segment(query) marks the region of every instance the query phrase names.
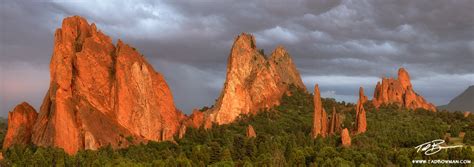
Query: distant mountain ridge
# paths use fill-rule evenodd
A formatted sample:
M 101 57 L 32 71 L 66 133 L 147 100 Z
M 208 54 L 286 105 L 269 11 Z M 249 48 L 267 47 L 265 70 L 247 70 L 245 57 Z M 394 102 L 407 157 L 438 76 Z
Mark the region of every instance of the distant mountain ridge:
M 471 85 L 462 93 L 450 101 L 447 105 L 443 105 L 438 107 L 440 109 L 445 109 L 451 111 L 467 111 L 474 112 L 474 85 Z

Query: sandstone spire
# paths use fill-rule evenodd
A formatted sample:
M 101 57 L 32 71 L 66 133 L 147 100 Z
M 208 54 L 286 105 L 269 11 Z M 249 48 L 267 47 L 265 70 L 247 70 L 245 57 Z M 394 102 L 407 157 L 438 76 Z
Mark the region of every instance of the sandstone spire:
M 341 130 L 340 123 L 340 117 L 338 113 L 337 114 L 336 109 L 337 108 L 333 107 L 332 115 L 330 120 L 329 131 L 329 135 L 334 135 L 335 133 L 340 131 Z
M 408 72 L 404 68 L 400 68 L 398 72 L 398 79 L 390 78 L 382 78 L 382 82 L 378 82 L 374 92 L 374 96 L 372 102 L 376 108 L 383 104 L 395 104 L 410 109 L 414 109 L 421 108 L 432 111 L 436 111 L 436 107 L 431 103 L 427 102 L 422 96 L 417 94 L 413 89 Z
M 360 87 L 359 92 L 359 99 L 356 106 L 356 133 L 364 133 L 367 129 L 366 116 L 366 112 L 363 106 L 364 96 L 363 89 L 364 88 Z
M 366 104 L 364 103 L 368 101 L 368 100 L 367 96 L 364 95 L 364 91 L 362 87 L 360 87 L 359 92 L 359 96 L 361 103 L 362 104 Z
M 82 149 L 95 149 L 109 144 L 113 147 L 124 147 L 131 143 L 125 141 L 127 137 L 132 137 L 134 142 L 140 142 L 150 140 L 169 140 L 179 131 L 180 121 L 185 116 L 175 108 L 171 92 L 163 76 L 155 71 L 146 61 L 143 56 L 132 47 L 119 40 L 117 45 L 113 45 L 111 39 L 96 28 L 95 24 L 89 24 L 85 19 L 78 16 L 74 16 L 63 19 L 62 27 L 55 32 L 54 47 L 50 65 L 50 85 L 40 109 L 38 117 L 30 134 L 33 143 L 40 146 L 50 146 L 62 148 L 71 155 Z M 12 120 L 18 116 L 11 116 Z
M 328 132 L 327 125 L 327 114 L 323 107 L 322 106 L 322 102 L 321 100 L 319 88 L 317 84 L 316 83 L 314 90 L 314 109 L 313 122 L 312 137 L 315 138 L 319 135 L 323 136 L 321 137 L 326 137 Z
M 284 48 L 279 46 L 275 49 L 269 58 L 259 49 L 256 46 L 255 38 L 249 34 L 243 33 L 236 38 L 232 47 L 228 62 L 226 80 L 222 91 L 214 107 L 204 112 L 205 121 L 210 120 L 205 127 L 209 126 L 210 122 L 218 124 L 225 124 L 230 123 L 236 119 L 240 114 L 249 114 L 254 113 L 262 109 L 269 108 L 279 104 L 283 94 L 287 92 L 290 85 L 294 85 L 302 89 L 306 89 L 297 70 L 290 56 Z
M 351 140 L 349 132 L 347 128 L 344 128 L 341 132 L 341 136 L 342 146 L 345 147 L 350 147 L 351 145 Z
M 8 127 L 7 132 L 5 136 L 3 144 L 3 148 L 7 148 L 11 146 L 16 144 L 25 145 L 31 143 L 31 136 L 34 123 L 37 118 L 37 114 L 34 108 L 27 103 L 23 102 L 15 107 L 12 111 L 8 113 Z
M 248 125 L 246 132 L 246 136 L 249 138 L 251 138 L 256 137 L 256 133 L 252 125 Z
M 404 68 L 400 68 L 398 71 L 398 79 L 403 89 L 409 89 L 407 88 L 412 87 L 411 80 L 410 82 L 410 77 L 408 73 Z
M 322 108 L 321 123 L 321 135 L 322 137 L 326 137 L 328 134 L 328 120 L 327 113 L 324 108 Z

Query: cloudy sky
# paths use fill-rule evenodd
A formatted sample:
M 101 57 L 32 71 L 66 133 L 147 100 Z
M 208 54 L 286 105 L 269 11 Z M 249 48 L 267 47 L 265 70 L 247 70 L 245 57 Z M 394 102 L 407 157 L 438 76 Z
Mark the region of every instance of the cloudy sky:
M 278 43 L 284 45 L 293 57 L 307 87 L 311 90 L 315 83 L 319 84 L 323 96 L 351 102 L 355 101 L 359 86 L 364 86 L 367 94 L 372 97 L 374 86 L 381 76 L 395 76 L 399 67 L 405 67 L 410 73 L 415 90 L 436 105 L 446 104 L 455 96 L 474 83 L 474 1 L 470 0 L 376 0 L 287 0 L 265 0 L 256 2 L 239 0 L 171 0 L 167 1 L 125 0 L 94 1 L 82 0 L 44 0 L 24 1 L 0 0 L 0 116 L 4 116 L 15 105 L 22 101 L 26 101 L 32 104 L 38 109 L 49 85 L 49 64 L 52 51 L 54 30 L 60 26 L 63 18 L 72 15 L 79 15 L 97 24 L 98 28 L 116 40 L 121 39 L 137 48 L 165 77 L 173 92 L 177 106 L 188 114 L 192 109 L 212 104 L 223 86 L 225 76 L 226 62 L 234 37 L 243 31 L 256 35 L 257 46 L 270 53 Z

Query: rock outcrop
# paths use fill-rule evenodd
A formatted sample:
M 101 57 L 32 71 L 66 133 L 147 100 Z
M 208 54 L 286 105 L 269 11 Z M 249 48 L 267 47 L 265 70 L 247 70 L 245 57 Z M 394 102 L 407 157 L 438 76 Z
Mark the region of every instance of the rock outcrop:
M 256 137 L 256 133 L 252 125 L 248 125 L 246 132 L 246 136 L 249 138 L 253 138 Z
M 314 90 L 314 109 L 313 122 L 312 137 L 315 138 L 318 136 L 326 137 L 328 133 L 327 124 L 327 114 L 322 105 L 319 88 L 317 84 L 316 83 Z
M 329 135 L 333 135 L 337 132 L 340 132 L 341 130 L 341 124 L 340 119 L 341 119 L 339 114 L 336 112 L 336 108 L 334 106 L 333 108 L 332 115 L 330 121 L 328 133 Z
M 360 87 L 359 92 L 359 99 L 362 105 L 366 103 L 368 101 L 368 97 L 366 95 L 365 97 L 364 91 L 362 87 Z
M 204 112 L 204 120 L 199 125 L 205 124 L 207 128 L 213 123 L 220 125 L 233 122 L 240 114 L 250 114 L 258 112 L 259 110 L 269 108 L 279 104 L 282 96 L 287 92 L 290 85 L 305 89 L 305 87 L 297 70 L 290 56 L 282 46 L 278 46 L 273 52 L 270 57 L 266 57 L 262 51 L 256 47 L 255 38 L 249 34 L 243 33 L 236 38 L 232 47 L 228 61 L 226 80 L 222 91 L 215 105 L 210 109 Z
M 364 100 L 366 100 L 365 96 L 363 92 L 364 92 L 362 87 L 360 87 L 359 92 L 359 99 L 356 105 L 356 132 L 357 134 L 366 132 L 367 128 L 366 116 L 366 112 L 363 105 Z
M 8 127 L 7 132 L 5 136 L 3 144 L 3 148 L 7 148 L 13 145 L 26 145 L 31 143 L 31 136 L 34 122 L 37 118 L 37 114 L 35 110 L 32 106 L 25 102 L 23 102 L 15 107 L 12 111 L 8 113 Z
M 342 146 L 345 147 L 350 147 L 351 145 L 351 138 L 349 132 L 347 128 L 344 128 L 341 132 L 341 138 Z
M 431 103 L 427 102 L 423 97 L 414 92 L 412 85 L 410 81 L 410 77 L 408 73 L 404 68 L 400 68 L 398 72 L 398 79 L 390 78 L 382 78 L 382 83 L 378 82 L 375 89 L 373 98 L 372 102 L 376 108 L 383 104 L 395 104 L 410 109 L 414 109 L 421 108 L 432 111 L 436 111 L 436 107 Z
M 212 123 L 210 119 L 208 119 L 208 113 L 194 109 L 191 115 L 189 115 L 186 119 L 184 123 L 187 127 L 202 128 L 208 129 L 212 127 Z
M 96 28 L 95 24 L 90 24 L 84 19 L 78 16 L 64 18 L 62 27 L 55 32 L 53 53 L 50 65 L 50 85 L 43 102 L 32 132 L 32 142 L 39 146 L 50 146 L 62 148 L 71 155 L 82 149 L 96 149 L 102 146 L 110 145 L 115 148 L 124 147 L 130 144 L 152 140 L 157 141 L 172 140 L 173 136 L 178 133 L 184 115 L 175 108 L 171 92 L 163 76 L 155 71 L 152 67 L 136 49 L 120 41 L 114 46 L 111 39 Z M 132 142 L 125 139 L 133 138 Z

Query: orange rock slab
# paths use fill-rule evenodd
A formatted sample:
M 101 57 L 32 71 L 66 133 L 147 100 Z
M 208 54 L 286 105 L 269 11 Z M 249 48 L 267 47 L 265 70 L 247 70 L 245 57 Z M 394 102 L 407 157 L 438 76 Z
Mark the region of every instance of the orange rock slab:
M 23 102 L 15 107 L 12 111 L 8 113 L 8 123 L 7 132 L 5 136 L 3 144 L 3 148 L 7 148 L 13 145 L 26 145 L 31 143 L 31 136 L 34 123 L 37 118 L 37 114 L 35 110 L 32 106 L 25 102 Z

